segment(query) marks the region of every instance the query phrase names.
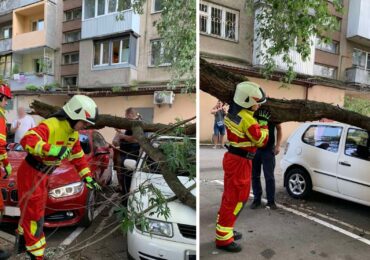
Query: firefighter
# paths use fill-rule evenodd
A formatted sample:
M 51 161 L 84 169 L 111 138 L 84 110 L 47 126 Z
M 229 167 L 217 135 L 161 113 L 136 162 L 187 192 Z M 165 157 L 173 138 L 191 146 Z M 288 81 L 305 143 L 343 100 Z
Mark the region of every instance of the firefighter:
M 6 127 L 5 108 L 7 105 L 8 100 L 12 98 L 11 91 L 8 85 L 0 83 L 0 139 L 0 165 L 4 168 L 5 174 L 2 179 L 5 179 L 9 177 L 12 171 L 12 167 L 8 160 L 6 149 L 7 142 L 6 141 Z M 5 208 L 2 196 L 2 193 L 0 193 L 0 222 Z M 10 255 L 10 254 L 0 249 L 0 260 L 7 259 Z
M 16 241 L 16 248 L 19 254 L 26 250 L 31 259 L 43 259 L 46 244 L 43 230 L 45 206 L 48 192 L 47 187 L 48 177 L 60 164 L 63 159 L 69 159 L 75 167 L 81 178 L 89 189 L 100 190 L 101 188 L 92 176 L 82 149 L 80 144 L 78 131 L 92 125 L 94 125 L 98 115 L 98 110 L 96 104 L 91 98 L 81 95 L 75 95 L 64 105 L 62 109 L 47 119 L 43 120 L 39 125 L 26 132 L 20 143 L 28 153 L 25 159 L 20 166 L 17 174 L 18 180 L 18 191 L 21 214 L 20 220 L 18 225 Z
M 243 82 L 237 85 L 232 104 L 225 119 L 225 123 L 227 135 L 229 141 L 228 152 L 226 152 L 223 159 L 224 179 L 224 190 L 220 208 L 218 214 L 216 228 L 216 248 L 231 252 L 240 252 L 242 249 L 240 245 L 234 242 L 242 237 L 241 233 L 233 230 L 234 224 L 244 205 L 248 199 L 250 188 L 252 164 L 252 160 L 256 151 L 257 147 L 262 147 L 268 142 L 268 131 L 267 124 L 271 114 L 267 111 L 262 111 L 258 118 L 258 122 L 254 117 L 254 113 L 266 99 L 265 94 L 258 84 L 250 82 Z

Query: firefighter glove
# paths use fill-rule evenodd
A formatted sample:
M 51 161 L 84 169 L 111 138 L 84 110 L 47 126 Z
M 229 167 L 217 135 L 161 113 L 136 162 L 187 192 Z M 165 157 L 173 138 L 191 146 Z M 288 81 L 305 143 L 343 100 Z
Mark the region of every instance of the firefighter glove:
M 47 155 L 56 157 L 61 160 L 65 159 L 66 158 L 70 155 L 71 151 L 71 148 L 65 146 L 51 145 L 50 149 Z
M 260 109 L 257 113 L 256 119 L 257 117 L 258 123 L 262 126 L 266 126 L 271 117 L 271 113 L 268 110 L 264 109 Z
M 6 179 L 11 175 L 12 171 L 12 167 L 10 163 L 8 163 L 5 167 L 4 165 L 5 175 L 3 178 L 4 179 Z
M 86 184 L 86 186 L 90 189 L 100 191 L 102 190 L 101 186 L 99 185 L 93 177 L 87 176 L 87 177 L 83 179 Z

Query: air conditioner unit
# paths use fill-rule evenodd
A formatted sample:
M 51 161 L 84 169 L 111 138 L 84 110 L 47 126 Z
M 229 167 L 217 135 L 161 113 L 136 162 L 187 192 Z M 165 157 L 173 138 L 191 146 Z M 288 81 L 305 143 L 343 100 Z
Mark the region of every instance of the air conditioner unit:
M 154 95 L 153 103 L 158 105 L 167 104 L 173 104 L 175 95 L 173 92 L 174 91 L 156 91 L 155 90 Z

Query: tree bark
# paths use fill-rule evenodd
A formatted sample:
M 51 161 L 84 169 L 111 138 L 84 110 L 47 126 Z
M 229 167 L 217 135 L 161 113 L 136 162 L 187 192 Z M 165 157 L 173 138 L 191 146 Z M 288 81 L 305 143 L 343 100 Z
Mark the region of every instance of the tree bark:
M 356 126 L 364 129 L 370 132 L 370 118 L 355 112 L 349 111 L 333 105 L 326 103 L 308 100 L 287 100 L 270 98 L 262 107 L 269 109 L 272 115 L 271 120 L 277 123 L 281 123 L 291 121 L 305 122 L 306 121 L 313 121 L 325 118 L 331 119 L 340 122 Z M 200 89 L 225 102 L 231 104 L 236 85 L 243 81 L 247 81 L 249 80 L 242 75 L 234 74 L 226 70 L 209 63 L 203 59 L 200 60 Z
M 166 161 L 166 156 L 158 149 L 153 147 L 148 139 L 144 135 L 144 131 L 167 133 L 166 130 L 171 131 L 175 125 L 157 124 L 148 124 L 141 121 L 127 119 L 109 115 L 99 115 L 98 119 L 94 128 L 99 129 L 107 126 L 120 129 L 131 129 L 141 148 L 154 160 L 159 163 L 164 179 L 170 188 L 181 202 L 195 209 L 196 207 L 196 198 L 181 182 L 175 173 L 170 170 Z M 60 109 L 60 107 L 52 106 L 36 100 L 34 100 L 30 106 L 33 110 L 33 113 L 41 116 L 46 117 L 51 115 Z M 184 128 L 185 134 L 194 135 L 196 131 L 195 123 L 189 125 Z M 196 117 L 189 119 L 191 120 Z

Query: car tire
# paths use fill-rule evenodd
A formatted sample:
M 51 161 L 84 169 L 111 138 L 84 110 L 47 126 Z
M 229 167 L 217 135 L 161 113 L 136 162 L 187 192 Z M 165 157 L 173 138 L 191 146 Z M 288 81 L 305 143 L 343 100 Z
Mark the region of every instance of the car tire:
M 294 198 L 299 199 L 303 199 L 309 197 L 312 191 L 312 183 L 311 179 L 309 175 L 305 170 L 301 168 L 295 167 L 296 168 L 292 168 L 287 171 L 285 181 L 286 185 L 286 189 L 289 195 Z
M 85 213 L 82 219 L 79 224 L 82 227 L 89 227 L 91 224 L 93 220 L 95 205 L 96 198 L 95 197 L 95 192 L 92 190 L 88 190 L 88 193 L 85 206 Z

